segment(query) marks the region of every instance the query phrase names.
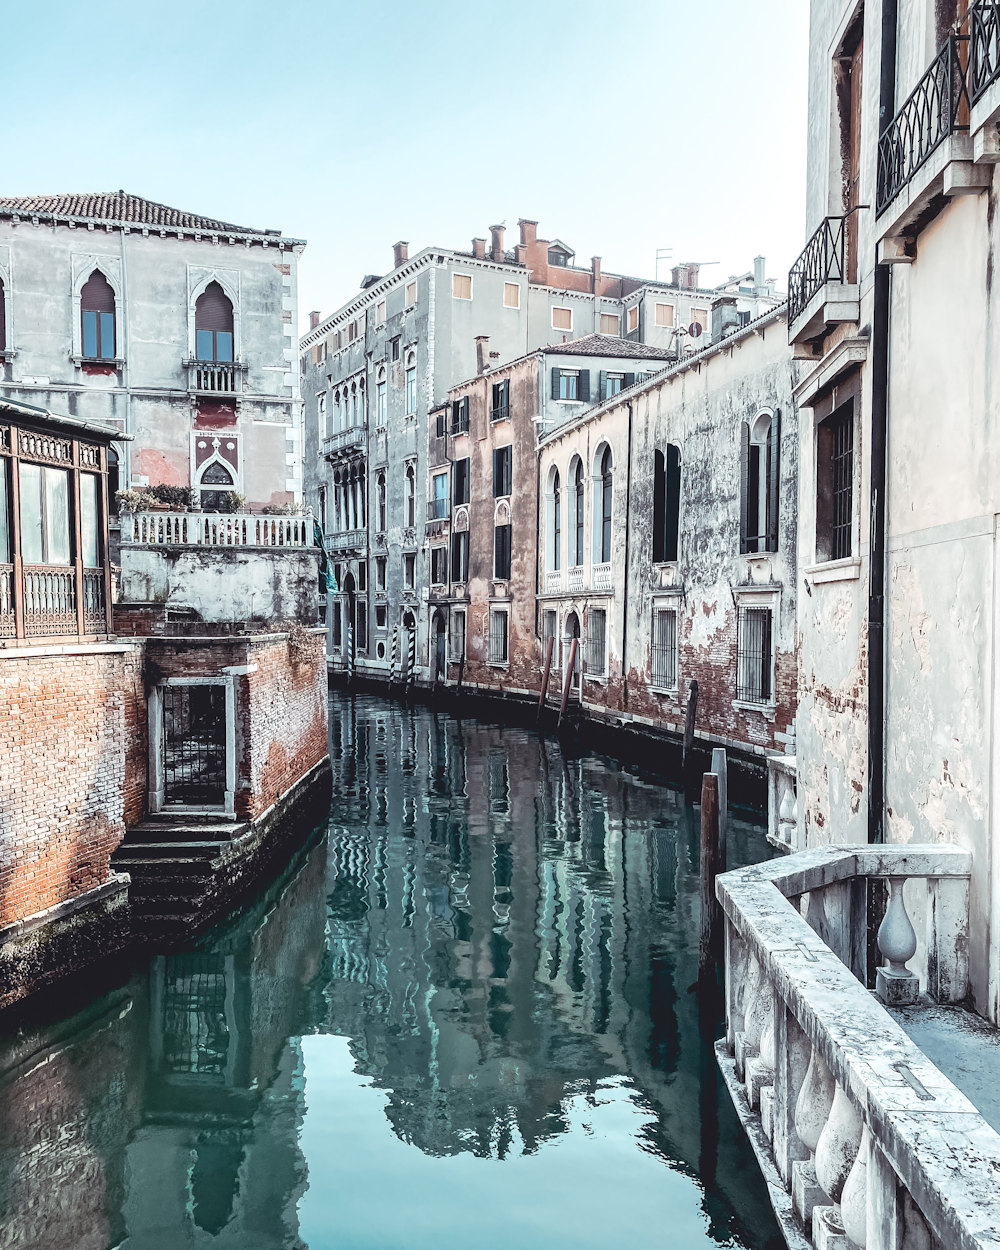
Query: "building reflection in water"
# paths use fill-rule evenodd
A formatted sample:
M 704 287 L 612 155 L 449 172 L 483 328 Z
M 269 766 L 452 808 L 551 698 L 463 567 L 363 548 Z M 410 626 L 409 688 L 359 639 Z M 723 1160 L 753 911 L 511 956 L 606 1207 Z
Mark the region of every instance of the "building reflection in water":
M 312 1180 L 300 1143 L 306 1098 L 301 1038 L 315 1032 L 346 1036 L 357 1071 L 384 1092 L 384 1113 L 398 1138 L 430 1156 L 531 1154 L 568 1131 L 568 1106 L 617 1080 L 646 1112 L 642 1149 L 701 1182 L 710 1235 L 722 1243 L 762 1247 L 777 1235 L 762 1183 L 699 1030 L 697 997 L 697 826 L 678 797 L 596 757 L 566 758 L 554 743 L 521 731 L 468 723 L 371 699 L 333 697 L 331 736 L 335 788 L 329 830 L 303 849 L 280 882 L 194 949 L 156 958 L 129 982 L 69 1019 L 27 1026 L 0 1045 L 0 1250 L 74 1247 L 166 1250 L 185 1245 L 270 1250 L 299 1247 L 299 1201 Z M 735 821 L 730 843 L 737 857 L 759 833 Z

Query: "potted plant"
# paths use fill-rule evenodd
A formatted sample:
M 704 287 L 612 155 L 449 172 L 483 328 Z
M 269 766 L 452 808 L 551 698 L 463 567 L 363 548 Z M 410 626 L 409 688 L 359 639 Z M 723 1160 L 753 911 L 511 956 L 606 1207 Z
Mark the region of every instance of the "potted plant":
M 164 484 L 158 484 L 149 488 L 148 493 L 155 500 L 169 510 L 179 512 L 186 512 L 193 502 L 194 491 L 189 487 Z
M 238 513 L 244 511 L 245 501 L 245 495 L 237 491 L 228 491 L 223 497 L 223 502 L 229 513 Z
M 150 503 L 150 496 L 144 491 L 133 489 L 121 489 L 115 492 L 115 500 L 119 510 L 135 513 L 148 510 Z

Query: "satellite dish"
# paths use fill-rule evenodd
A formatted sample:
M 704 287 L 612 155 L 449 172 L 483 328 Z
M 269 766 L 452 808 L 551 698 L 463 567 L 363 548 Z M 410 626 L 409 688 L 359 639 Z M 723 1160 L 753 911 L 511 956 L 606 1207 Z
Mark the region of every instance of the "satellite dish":
M 699 321 L 693 321 L 688 328 L 688 334 L 693 338 L 697 338 L 701 336 L 703 332 L 703 327 Z

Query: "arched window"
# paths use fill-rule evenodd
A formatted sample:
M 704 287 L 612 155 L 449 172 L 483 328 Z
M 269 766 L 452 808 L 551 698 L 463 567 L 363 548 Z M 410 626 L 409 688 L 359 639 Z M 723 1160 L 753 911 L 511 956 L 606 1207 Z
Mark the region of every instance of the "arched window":
M 334 533 L 341 533 L 343 528 L 342 520 L 343 516 L 342 507 L 342 480 L 340 471 L 338 469 L 334 475 Z
M 376 477 L 377 495 L 378 523 L 378 532 L 385 532 L 386 528 L 386 482 L 385 473 L 380 471 Z
M 654 452 L 654 503 L 652 560 L 657 563 L 676 561 L 678 556 L 680 478 L 680 452 L 677 446 L 668 443 L 666 455 L 658 449 Z
M 352 428 L 358 424 L 358 400 L 357 387 L 356 383 L 352 383 L 351 390 L 351 420 L 350 424 Z
M 584 476 L 582 460 L 577 459 L 576 464 L 574 482 L 574 507 L 575 511 L 574 520 L 574 566 L 582 566 L 584 562 Z
M 225 506 L 225 495 L 236 488 L 233 476 L 229 469 L 218 460 L 211 462 L 203 472 L 200 479 L 202 508 L 206 511 L 221 511 Z
M 740 547 L 741 555 L 778 550 L 780 455 L 780 415 L 778 411 L 762 410 L 752 420 L 741 422 L 740 488 L 741 508 Z
M 211 281 L 198 299 L 195 306 L 196 356 L 198 360 L 207 361 L 232 362 L 234 358 L 234 324 L 232 304 L 217 281 Z
M 415 524 L 415 472 L 413 464 L 409 464 L 406 469 L 406 525 L 412 528 Z
M 333 432 L 336 433 L 342 429 L 342 419 L 341 394 L 338 389 L 334 394 Z
M 610 447 L 606 446 L 600 463 L 600 478 L 598 484 L 601 523 L 599 550 L 599 562 L 606 563 L 611 560 L 611 537 L 613 490 L 613 465 Z
M 416 390 L 416 358 L 415 353 L 411 352 L 406 356 L 405 385 L 405 415 L 414 415 L 417 409 Z
M 376 426 L 382 426 L 387 424 L 387 390 L 386 371 L 384 367 L 379 370 L 377 379 L 376 396 Z
M 560 475 L 556 469 L 552 481 L 552 494 L 551 565 L 552 570 L 558 571 L 561 566 L 561 516 Z
M 358 502 L 359 528 L 364 529 L 367 527 L 366 488 L 366 473 L 365 466 L 363 463 L 359 466 L 358 479 Z
M 96 269 L 81 289 L 82 349 L 84 358 L 95 360 L 113 360 L 115 356 L 115 298 L 113 289 L 104 274 Z

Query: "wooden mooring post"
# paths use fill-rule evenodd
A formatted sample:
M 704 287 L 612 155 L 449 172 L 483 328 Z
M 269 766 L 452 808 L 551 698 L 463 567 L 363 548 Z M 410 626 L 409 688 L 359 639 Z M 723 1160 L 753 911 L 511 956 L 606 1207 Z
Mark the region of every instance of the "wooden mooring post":
M 715 884 L 717 875 L 725 870 L 725 864 L 721 857 L 720 829 L 719 778 L 715 773 L 704 773 L 702 785 L 700 820 L 700 866 L 701 912 L 699 955 L 699 972 L 700 992 L 707 992 L 716 985 L 718 956 L 721 946 L 721 911 L 715 896 Z
M 697 680 L 692 680 L 689 685 L 689 694 L 682 747 L 682 783 L 684 790 L 686 803 L 691 804 L 696 801 L 696 777 L 691 773 L 690 760 L 693 751 L 694 735 L 699 689 Z
M 560 710 L 557 725 L 557 730 L 561 726 L 566 710 L 573 679 L 579 640 L 574 637 L 571 641 L 568 660 L 563 689 Z
M 538 707 L 537 716 L 538 723 L 541 723 L 546 697 L 550 673 L 554 641 L 554 636 L 549 636 L 547 643 L 545 661 Z

